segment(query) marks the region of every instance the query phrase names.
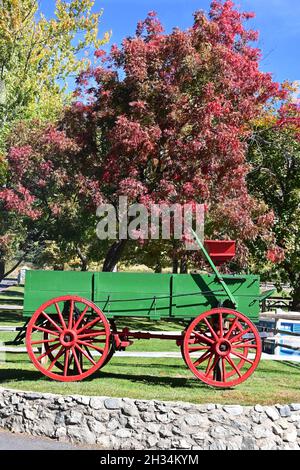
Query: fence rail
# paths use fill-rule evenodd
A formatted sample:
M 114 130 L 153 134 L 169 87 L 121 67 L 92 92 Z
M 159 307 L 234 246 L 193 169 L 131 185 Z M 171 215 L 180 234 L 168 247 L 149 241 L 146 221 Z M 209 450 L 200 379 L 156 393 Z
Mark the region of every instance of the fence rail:
M 22 330 L 23 328 L 23 326 L 11 327 L 13 326 L 0 326 L 0 332 L 17 332 Z
M 272 319 L 277 320 L 293 320 L 300 321 L 300 312 L 283 312 L 285 311 L 280 312 L 279 313 L 278 310 L 274 312 L 265 312 L 261 313 L 260 318 L 260 320 L 268 320 Z

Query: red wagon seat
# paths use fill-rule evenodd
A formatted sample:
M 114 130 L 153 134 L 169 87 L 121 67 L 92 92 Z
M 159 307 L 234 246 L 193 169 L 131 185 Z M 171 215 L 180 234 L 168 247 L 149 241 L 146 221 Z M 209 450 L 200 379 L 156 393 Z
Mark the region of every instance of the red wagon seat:
M 205 240 L 204 244 L 206 249 L 215 265 L 219 266 L 233 259 L 236 253 L 236 242 L 232 240 Z

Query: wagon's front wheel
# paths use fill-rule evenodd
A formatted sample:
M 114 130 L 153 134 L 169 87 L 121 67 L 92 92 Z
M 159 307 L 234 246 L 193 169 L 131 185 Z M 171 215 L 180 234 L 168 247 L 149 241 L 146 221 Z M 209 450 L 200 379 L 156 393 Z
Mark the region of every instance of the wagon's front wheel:
M 106 360 L 110 349 L 110 325 L 102 311 L 90 301 L 83 298 L 71 295 L 67 295 L 50 300 L 41 306 L 34 314 L 27 327 L 26 340 L 27 351 L 35 367 L 45 375 L 55 380 L 66 382 L 79 381 L 89 376 L 102 367 Z
M 238 385 L 248 379 L 255 370 L 259 363 L 262 350 L 260 336 L 255 326 L 246 316 L 239 312 L 225 308 L 216 308 L 200 315 L 190 324 L 185 333 L 183 344 L 183 353 L 185 362 L 195 376 L 207 384 L 215 387 L 228 388 Z

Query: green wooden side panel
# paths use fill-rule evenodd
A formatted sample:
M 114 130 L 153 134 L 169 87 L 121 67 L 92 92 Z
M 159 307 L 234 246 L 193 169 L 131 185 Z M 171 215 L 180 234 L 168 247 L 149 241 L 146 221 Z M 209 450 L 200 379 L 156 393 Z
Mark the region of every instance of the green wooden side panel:
M 101 273 L 65 271 L 30 271 L 26 273 L 24 308 L 24 316 L 31 316 L 40 305 L 49 300 L 64 295 L 76 295 L 94 301 L 106 314 L 108 318 L 117 317 L 146 317 L 150 319 L 171 318 L 191 319 L 208 310 L 217 307 L 222 304 L 231 308 L 233 307 L 215 275 L 208 275 L 190 274 L 184 275 L 136 273 Z M 259 315 L 259 298 L 260 292 L 258 276 L 222 276 L 237 301 L 236 309 L 243 313 L 253 320 L 257 320 Z
M 175 306 L 172 310 L 173 317 L 187 318 L 193 318 L 202 313 L 212 308 L 216 308 L 222 304 L 225 307 L 234 308 L 215 275 L 210 275 L 189 274 L 185 275 L 173 275 L 173 303 Z M 241 276 L 230 276 L 224 275 L 223 278 L 237 301 L 236 309 L 250 318 L 254 320 L 258 319 L 260 307 L 259 303 L 260 287 L 260 281 L 259 276 L 253 276 L 249 275 Z M 198 291 L 201 295 L 196 295 Z
M 37 308 L 47 301 L 57 297 L 70 294 L 79 296 L 87 299 L 92 300 L 92 285 L 93 273 L 89 272 L 61 271 L 29 271 L 26 273 L 23 316 L 31 316 L 35 312 Z
M 109 318 L 117 316 L 148 317 L 152 319 L 171 317 L 171 289 L 172 275 L 167 274 L 137 273 L 94 273 L 94 302 L 106 313 Z

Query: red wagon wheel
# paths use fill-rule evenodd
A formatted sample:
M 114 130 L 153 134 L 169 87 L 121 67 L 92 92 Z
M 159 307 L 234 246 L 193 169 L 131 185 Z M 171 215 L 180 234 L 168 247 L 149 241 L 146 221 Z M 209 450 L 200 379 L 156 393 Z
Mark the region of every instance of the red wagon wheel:
M 35 367 L 45 375 L 55 380 L 66 382 L 81 380 L 89 376 L 102 367 L 108 356 L 110 345 L 110 325 L 101 310 L 90 301 L 73 295 L 67 295 L 50 300 L 41 306 L 35 313 L 28 324 L 26 336 L 26 345 L 28 353 Z M 40 351 L 40 347 L 44 347 L 44 351 Z
M 241 349 L 243 349 L 242 355 L 243 357 L 236 364 L 239 369 L 243 367 L 245 363 L 248 356 L 249 351 L 249 347 L 248 348 L 247 344 L 241 344 Z M 211 378 L 218 375 L 218 373 L 220 377 L 221 371 L 220 364 L 215 366 L 215 368 L 210 370 L 208 377 Z M 207 327 L 205 323 L 203 325 L 199 323 L 198 328 L 199 328 L 198 332 L 205 334 L 207 333 Z M 184 351 L 184 342 L 182 342 L 181 347 L 180 346 L 182 356 L 187 366 L 189 367 Z M 227 330 L 229 329 L 234 320 L 233 318 L 228 318 L 226 322 L 227 324 Z M 233 370 L 227 372 L 227 378 L 233 376 L 236 372 L 233 368 Z M 184 336 L 186 333 L 188 328 L 187 326 L 184 332 Z M 223 328 L 225 328 L 225 322 L 223 319 Z
M 186 331 L 183 343 L 183 354 L 186 363 L 195 376 L 207 384 L 212 386 L 224 388 L 232 387 L 238 385 L 250 377 L 255 370 L 260 360 L 262 350 L 260 336 L 254 324 L 244 315 L 236 311 L 225 308 L 216 308 L 200 315 L 192 322 Z

